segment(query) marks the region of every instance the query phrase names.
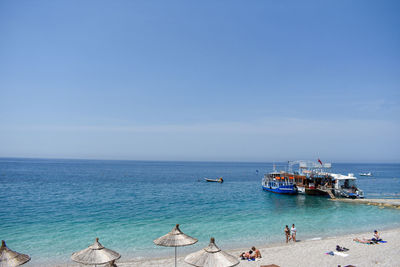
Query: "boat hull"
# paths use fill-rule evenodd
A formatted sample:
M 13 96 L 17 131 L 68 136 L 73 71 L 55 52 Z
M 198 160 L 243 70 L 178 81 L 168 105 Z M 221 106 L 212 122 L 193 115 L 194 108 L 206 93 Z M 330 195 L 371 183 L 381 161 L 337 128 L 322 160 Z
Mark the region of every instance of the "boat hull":
M 301 194 L 305 194 L 305 187 L 301 186 L 297 186 L 298 190 L 298 193 Z
M 207 182 L 210 182 L 223 183 L 223 180 L 221 179 L 215 179 L 217 180 L 213 179 L 209 179 L 205 178 L 206 183 Z
M 305 188 L 305 194 L 309 195 L 320 196 L 326 196 L 329 194 L 325 191 L 324 191 L 317 189 L 313 189 Z
M 352 192 L 341 190 L 335 189 L 334 192 L 335 196 L 345 198 L 349 198 L 353 199 L 360 198 L 364 198 L 364 197 L 363 193 L 356 192 Z
M 298 190 L 293 187 L 280 187 L 274 188 L 272 187 L 262 186 L 263 190 L 275 193 L 284 194 L 288 194 L 293 195 L 299 193 L 296 191 Z

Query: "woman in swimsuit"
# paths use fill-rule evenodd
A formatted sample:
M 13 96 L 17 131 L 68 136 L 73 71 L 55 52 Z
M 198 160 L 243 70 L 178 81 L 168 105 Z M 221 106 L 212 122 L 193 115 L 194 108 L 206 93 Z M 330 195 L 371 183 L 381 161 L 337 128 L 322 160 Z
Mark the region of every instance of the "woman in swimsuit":
M 288 226 L 289 225 L 286 225 L 284 230 L 286 237 L 286 243 L 288 243 L 291 239 L 290 234 L 290 230 Z
M 296 233 L 297 231 L 294 224 L 293 223 L 291 230 L 291 238 L 292 238 L 295 243 L 296 241 Z

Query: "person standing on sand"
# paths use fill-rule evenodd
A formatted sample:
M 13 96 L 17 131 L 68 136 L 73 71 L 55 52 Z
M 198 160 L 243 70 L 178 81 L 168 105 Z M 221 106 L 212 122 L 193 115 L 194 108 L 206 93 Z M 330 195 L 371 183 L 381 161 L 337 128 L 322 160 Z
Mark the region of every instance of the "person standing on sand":
M 286 237 L 286 243 L 288 243 L 291 239 L 290 234 L 290 230 L 288 226 L 289 225 L 286 225 L 284 230 Z
M 291 238 L 292 238 L 295 243 L 296 241 L 296 233 L 297 231 L 295 227 L 295 224 L 292 224 L 291 233 Z

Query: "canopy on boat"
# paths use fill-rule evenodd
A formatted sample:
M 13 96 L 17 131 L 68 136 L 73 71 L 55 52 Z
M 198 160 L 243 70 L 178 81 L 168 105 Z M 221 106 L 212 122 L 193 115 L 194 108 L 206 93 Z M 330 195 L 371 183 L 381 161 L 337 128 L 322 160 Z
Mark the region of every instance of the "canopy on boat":
M 333 179 L 338 180 L 355 180 L 357 179 L 354 175 L 350 173 L 347 176 L 345 175 L 332 173 L 329 175 L 333 177 Z

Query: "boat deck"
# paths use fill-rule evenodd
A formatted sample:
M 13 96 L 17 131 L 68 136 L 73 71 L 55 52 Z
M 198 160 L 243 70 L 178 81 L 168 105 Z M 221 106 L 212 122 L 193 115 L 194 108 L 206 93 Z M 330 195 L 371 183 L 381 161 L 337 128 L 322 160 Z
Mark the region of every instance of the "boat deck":
M 400 199 L 355 199 L 341 198 L 337 198 L 335 199 L 331 199 L 331 201 L 338 201 L 352 203 L 364 204 L 371 205 L 379 206 L 382 208 L 388 207 L 389 208 L 395 208 L 400 209 Z

